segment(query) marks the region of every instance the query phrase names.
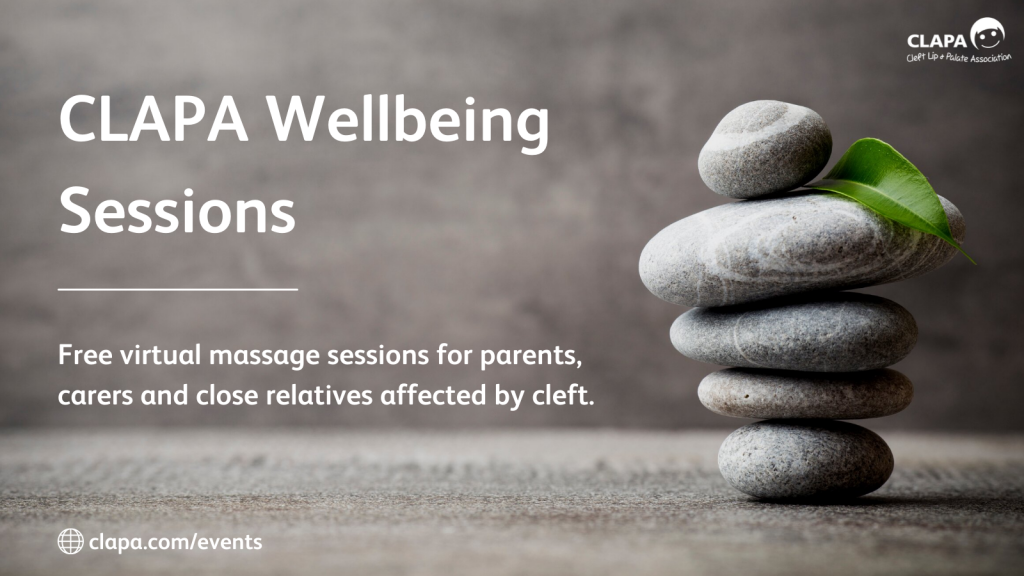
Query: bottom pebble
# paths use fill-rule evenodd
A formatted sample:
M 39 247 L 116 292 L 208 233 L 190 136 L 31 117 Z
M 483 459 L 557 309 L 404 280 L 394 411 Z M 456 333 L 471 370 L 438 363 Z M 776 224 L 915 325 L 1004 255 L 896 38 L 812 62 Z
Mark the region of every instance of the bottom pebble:
M 720 447 L 719 467 L 727 482 L 741 492 L 761 499 L 839 499 L 856 497 L 875 491 L 887 481 L 894 467 L 893 455 L 887 444 L 874 432 L 850 423 L 832 420 L 768 420 L 747 425 L 733 432 Z

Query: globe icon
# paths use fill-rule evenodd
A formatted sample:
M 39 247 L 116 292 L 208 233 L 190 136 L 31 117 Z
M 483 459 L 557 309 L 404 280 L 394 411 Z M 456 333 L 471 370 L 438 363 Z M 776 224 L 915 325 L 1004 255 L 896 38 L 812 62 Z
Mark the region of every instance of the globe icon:
M 76 554 L 83 548 L 84 542 L 84 538 L 81 532 L 73 528 L 67 528 L 61 532 L 58 538 L 58 546 L 60 550 L 66 554 Z

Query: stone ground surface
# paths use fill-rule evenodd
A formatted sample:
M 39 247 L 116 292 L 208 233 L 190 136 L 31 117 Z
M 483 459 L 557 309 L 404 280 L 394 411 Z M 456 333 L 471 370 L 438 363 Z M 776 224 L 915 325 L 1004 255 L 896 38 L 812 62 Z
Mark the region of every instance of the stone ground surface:
M 1024 563 L 1024 436 L 996 436 L 883 434 L 896 456 L 896 470 L 886 487 L 848 505 L 784 505 L 755 501 L 729 488 L 716 470 L 717 448 L 729 431 L 667 433 L 594 431 L 432 433 L 428 432 L 360 433 L 326 431 L 128 430 L 110 431 L 7 432 L 0 435 L 0 574 L 634 574 L 1021 574 Z M 56 536 L 65 527 L 78 528 L 89 539 L 102 532 L 107 536 L 261 536 L 262 551 L 84 551 L 72 557 L 57 551 Z

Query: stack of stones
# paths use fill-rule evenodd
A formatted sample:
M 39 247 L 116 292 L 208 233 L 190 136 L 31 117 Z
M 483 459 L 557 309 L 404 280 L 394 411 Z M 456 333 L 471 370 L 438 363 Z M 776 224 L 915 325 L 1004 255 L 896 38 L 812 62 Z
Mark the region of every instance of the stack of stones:
M 657 234 L 644 248 L 639 265 L 642 280 L 651 292 L 668 302 L 693 308 L 676 319 L 670 331 L 673 344 L 686 357 L 731 368 L 712 373 L 701 382 L 697 395 L 708 409 L 725 416 L 765 419 L 734 431 L 721 446 L 718 464 L 725 479 L 741 492 L 764 499 L 838 498 L 860 496 L 882 487 L 895 465 L 888 445 L 872 431 L 840 420 L 882 417 L 902 411 L 912 400 L 913 388 L 907 376 L 886 367 L 903 359 L 915 345 L 918 333 L 915 320 L 906 309 L 887 299 L 843 290 L 903 280 L 940 267 L 952 258 L 957 250 L 935 237 L 910 229 L 839 195 L 807 190 L 788 192 L 809 182 L 827 163 L 833 146 L 830 131 L 820 116 L 810 109 L 777 101 L 756 101 L 738 107 L 722 120 L 701 152 L 698 167 L 704 182 L 716 193 L 743 200 L 709 209 L 674 223 Z M 964 240 L 965 225 L 958 208 L 940 197 L 956 241 Z

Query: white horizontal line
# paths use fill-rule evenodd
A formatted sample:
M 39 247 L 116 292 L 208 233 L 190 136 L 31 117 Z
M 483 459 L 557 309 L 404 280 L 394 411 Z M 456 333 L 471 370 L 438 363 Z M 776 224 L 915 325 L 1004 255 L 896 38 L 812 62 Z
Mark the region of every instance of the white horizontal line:
M 58 288 L 58 292 L 297 292 L 299 288 Z

